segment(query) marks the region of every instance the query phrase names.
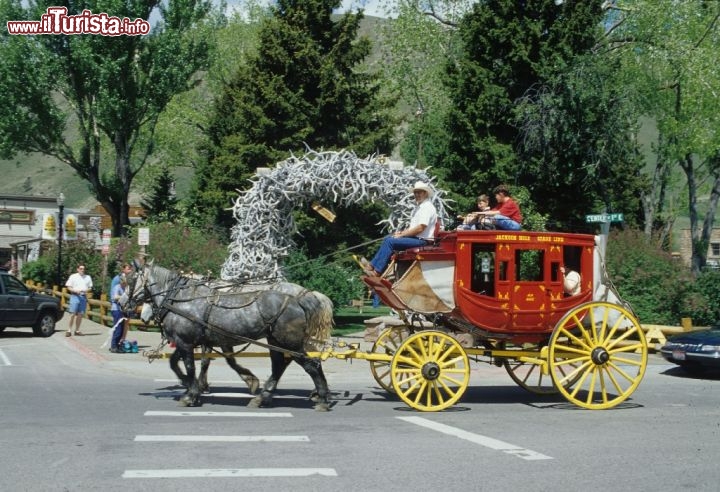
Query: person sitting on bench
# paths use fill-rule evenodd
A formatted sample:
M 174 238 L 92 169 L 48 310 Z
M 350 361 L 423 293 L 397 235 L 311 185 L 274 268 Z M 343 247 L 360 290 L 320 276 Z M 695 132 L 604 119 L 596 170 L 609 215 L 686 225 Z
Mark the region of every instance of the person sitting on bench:
M 412 189 L 416 201 L 416 205 L 411 215 L 410 224 L 408 228 L 385 237 L 379 249 L 371 261 L 361 257 L 360 263 L 367 276 L 379 276 L 386 268 L 394 251 L 403 251 L 407 249 L 433 244 L 436 223 L 438 219 L 436 210 L 431 201 L 433 190 L 428 184 L 418 180 Z
M 517 231 L 521 229 L 522 217 L 518 204 L 511 198 L 509 190 L 506 185 L 497 185 L 493 191 L 498 205 L 492 210 L 477 212 L 478 216 L 492 218 L 496 229 Z

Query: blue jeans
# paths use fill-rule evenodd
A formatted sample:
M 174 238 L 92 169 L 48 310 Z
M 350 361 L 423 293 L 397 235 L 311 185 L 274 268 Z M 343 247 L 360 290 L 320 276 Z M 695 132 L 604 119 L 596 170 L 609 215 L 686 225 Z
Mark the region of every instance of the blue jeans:
M 111 311 L 113 322 L 113 326 L 115 326 L 112 336 L 111 343 L 111 348 L 117 348 L 122 338 L 124 330 L 124 321 L 118 323 L 118 321 L 124 317 L 122 311 L 118 310 Z
M 516 231 L 521 230 L 521 225 L 517 222 L 502 215 L 497 214 L 494 215 L 495 227 L 502 230 L 509 230 Z
M 401 237 L 397 238 L 390 236 L 386 236 L 383 241 L 378 251 L 370 262 L 376 272 L 381 274 L 387 267 L 394 250 L 395 251 L 403 251 L 411 248 L 423 246 L 430 244 L 426 241 L 415 237 Z

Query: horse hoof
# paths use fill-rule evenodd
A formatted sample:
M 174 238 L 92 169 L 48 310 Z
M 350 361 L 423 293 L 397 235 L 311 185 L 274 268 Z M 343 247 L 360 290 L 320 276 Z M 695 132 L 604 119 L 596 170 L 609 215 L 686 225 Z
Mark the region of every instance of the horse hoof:
M 262 399 L 260 397 L 257 397 L 253 398 L 248 402 L 247 407 L 252 408 L 260 408 L 260 407 L 262 403 Z
M 315 411 L 322 412 L 326 412 L 330 411 L 330 407 L 328 403 L 326 402 L 321 402 L 323 403 L 318 403 L 313 407 Z
M 317 391 L 315 390 L 310 393 L 309 398 L 313 403 L 319 403 L 321 400 L 319 395 Z
M 178 406 L 187 407 L 197 407 L 202 406 L 202 402 L 198 399 L 193 399 L 185 395 L 178 400 Z

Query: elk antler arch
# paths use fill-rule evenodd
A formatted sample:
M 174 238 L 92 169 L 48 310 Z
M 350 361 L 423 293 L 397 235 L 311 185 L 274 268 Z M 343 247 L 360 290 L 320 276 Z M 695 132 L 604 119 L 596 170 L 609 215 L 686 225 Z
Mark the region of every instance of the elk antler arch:
M 240 194 L 232 208 L 237 223 L 232 229 L 228 256 L 222 268 L 222 279 L 239 281 L 283 277 L 279 262 L 295 244 L 291 237 L 298 231 L 291 212 L 316 200 L 325 204 L 332 203 L 342 206 L 382 201 L 391 211 L 390 217 L 380 222 L 388 230 L 393 230 L 408 222 L 414 205 L 414 200 L 409 190 L 416 181 L 421 180 L 433 186 L 426 172 L 413 166 L 395 170 L 375 157 L 361 159 L 349 150 L 318 152 L 310 150 L 302 157 L 293 156 L 279 163 L 268 173 L 254 178 L 250 189 Z M 443 191 L 436 189 L 432 199 L 441 219 L 446 222 L 447 216 Z

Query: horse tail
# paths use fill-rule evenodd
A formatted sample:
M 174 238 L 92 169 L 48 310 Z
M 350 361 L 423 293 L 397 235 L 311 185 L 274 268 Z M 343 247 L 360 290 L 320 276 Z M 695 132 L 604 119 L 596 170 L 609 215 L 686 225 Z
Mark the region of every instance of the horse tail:
M 328 297 L 321 293 L 316 291 L 310 291 L 303 294 L 298 297 L 298 302 L 305 312 L 307 323 L 307 327 L 305 335 L 308 342 L 325 342 L 330 336 L 334 325 L 333 312 L 334 308 L 332 302 Z

